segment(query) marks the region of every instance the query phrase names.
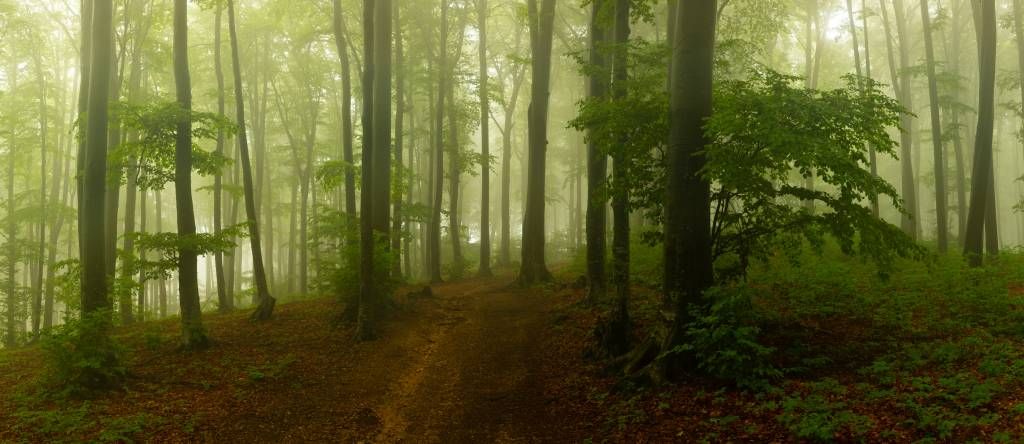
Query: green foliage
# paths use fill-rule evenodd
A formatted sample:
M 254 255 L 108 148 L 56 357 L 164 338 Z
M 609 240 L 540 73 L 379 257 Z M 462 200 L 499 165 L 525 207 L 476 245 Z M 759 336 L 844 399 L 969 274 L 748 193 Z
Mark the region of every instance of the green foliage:
M 167 183 L 175 181 L 175 147 L 178 123 L 189 118 L 192 122 L 192 168 L 201 175 L 207 176 L 219 173 L 229 160 L 220 155 L 203 150 L 197 143 L 201 140 L 215 140 L 221 131 L 231 134 L 235 131 L 234 125 L 227 119 L 216 114 L 185 110 L 175 102 L 156 102 L 140 105 L 120 102 L 113 109 L 120 122 L 139 136 L 121 143 L 109 153 L 108 162 L 115 166 L 123 165 L 129 168 L 110 168 L 111 181 L 127 181 L 127 175 L 136 169 L 138 185 L 142 190 L 160 190 Z
M 46 370 L 43 381 L 45 386 L 60 395 L 83 396 L 98 390 L 113 388 L 120 384 L 128 372 L 123 365 L 124 348 L 110 336 L 111 324 L 111 315 L 107 310 L 88 314 L 79 319 L 74 319 L 44 334 L 41 339 L 41 346 L 46 358 Z
M 809 394 L 786 397 L 782 403 L 782 413 L 776 418 L 799 438 L 822 442 L 832 441 L 838 436 L 859 436 L 868 431 L 873 425 L 871 419 L 850 410 L 848 404 L 840 399 L 847 395 L 847 389 L 834 380 L 826 378 L 820 381 L 808 384 Z
M 707 293 L 707 298 L 711 301 L 705 313 L 700 307 L 692 307 L 694 320 L 688 327 L 686 344 L 676 347 L 672 352 L 692 353 L 696 357 L 698 367 L 705 373 L 730 382 L 742 388 L 765 389 L 772 380 L 780 378 L 783 373 L 769 361 L 776 349 L 761 344 L 759 340 L 760 328 L 753 324 L 754 318 L 748 287 L 740 286 L 714 288 Z

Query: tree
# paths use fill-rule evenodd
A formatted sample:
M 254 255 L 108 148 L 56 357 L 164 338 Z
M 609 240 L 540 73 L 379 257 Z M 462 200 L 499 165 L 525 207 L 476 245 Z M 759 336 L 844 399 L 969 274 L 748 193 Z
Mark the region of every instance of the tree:
M 902 0 L 893 0 L 893 6 L 895 13 L 897 33 L 899 41 L 899 63 L 898 68 L 894 61 L 891 43 L 892 38 L 887 11 L 884 1 L 880 0 L 884 24 L 886 29 L 890 66 L 894 88 L 901 103 L 907 110 L 913 110 L 913 95 L 911 89 L 911 78 L 909 60 L 909 33 L 906 29 L 906 20 Z M 900 124 L 901 132 L 901 152 L 900 156 L 902 176 L 902 182 L 901 191 L 907 210 L 902 216 L 901 225 L 904 231 L 917 240 L 920 224 L 914 169 L 912 160 L 913 134 L 913 116 L 906 112 Z
M 374 183 L 372 196 L 373 210 L 371 214 L 375 234 L 385 253 L 390 247 L 391 176 L 392 138 L 391 132 L 392 126 L 391 118 L 392 76 L 391 58 L 392 54 L 392 19 L 393 9 L 391 0 L 376 0 L 373 10 L 372 83 L 372 148 L 374 154 L 372 166 Z M 388 274 L 389 270 L 379 270 L 385 278 Z
M 84 152 L 80 153 L 81 189 L 79 196 L 79 238 L 82 275 L 82 314 L 88 314 L 111 308 L 108 296 L 107 270 L 106 265 L 107 245 L 104 237 L 96 233 L 106 233 L 105 206 L 107 177 L 107 137 L 109 82 L 112 54 L 112 19 L 113 11 L 112 0 L 85 1 L 83 22 L 87 21 L 86 17 L 92 17 L 88 33 L 91 38 L 88 44 L 83 42 L 84 57 L 89 53 L 88 72 L 87 124 L 85 131 Z
M 448 0 L 441 0 L 441 24 L 439 56 L 437 68 L 438 73 L 437 104 L 435 110 L 434 135 L 435 152 L 433 158 L 433 183 L 430 221 L 427 236 L 427 270 L 431 283 L 438 283 L 442 281 L 441 270 L 440 232 L 441 228 L 441 210 L 443 195 L 443 163 L 444 141 L 443 131 L 444 125 L 444 109 L 446 96 L 448 56 Z
M 351 71 L 348 51 L 346 46 L 345 27 L 340 0 L 333 0 L 333 32 L 337 51 L 341 65 L 342 89 L 342 103 L 341 107 L 342 121 L 342 135 L 343 159 L 348 165 L 345 175 L 345 210 L 350 216 L 354 216 L 356 212 L 355 185 L 355 179 L 353 169 L 354 160 L 353 149 L 352 100 Z
M 979 39 L 979 97 L 978 116 L 972 177 L 971 195 L 965 237 L 964 253 L 971 265 L 977 267 L 983 263 L 982 252 L 986 219 L 989 213 L 995 211 L 991 206 L 993 188 L 990 186 L 993 167 L 992 157 L 993 134 L 995 111 L 995 88 L 997 25 L 994 0 L 980 0 L 980 19 L 977 23 Z
M 401 3 L 394 3 L 393 19 L 395 47 L 395 62 L 397 67 L 395 96 L 396 100 L 394 127 L 394 158 L 397 169 L 404 171 L 403 158 L 405 113 L 406 109 L 405 72 L 406 72 L 401 17 Z M 391 250 L 394 255 L 391 272 L 394 278 L 402 277 L 402 257 L 401 253 L 405 252 L 406 264 L 406 274 L 410 272 L 409 268 L 407 239 L 403 232 L 406 217 L 403 213 L 403 198 L 400 193 L 394 197 L 393 208 L 392 237 Z M 412 193 L 412 185 L 397 187 L 409 198 Z M 407 174 L 399 174 L 405 183 Z M 406 244 L 403 249 L 403 240 Z
M 375 246 L 373 216 L 374 206 L 373 202 L 374 172 L 374 147 L 373 140 L 377 133 L 372 123 L 375 94 L 373 84 L 375 78 L 374 71 L 376 59 L 374 54 L 375 36 L 374 29 L 375 25 L 374 0 L 363 0 L 364 58 L 363 83 L 363 112 L 362 116 L 363 138 L 363 149 L 361 155 L 361 163 L 360 232 L 360 288 L 356 311 L 357 317 L 356 338 L 360 340 L 369 340 L 375 336 L 373 320 L 376 300 Z
M 241 66 L 239 60 L 238 40 L 235 21 L 234 0 L 227 0 L 229 32 L 233 69 L 236 122 L 238 126 L 238 139 L 240 154 L 246 215 L 253 263 L 253 278 L 256 289 L 256 300 L 258 305 L 252 316 L 253 320 L 268 320 L 272 315 L 276 301 L 270 293 L 264 267 L 259 225 L 259 216 L 256 209 L 256 200 L 254 191 L 253 176 L 249 152 L 242 87 Z
M 192 119 L 187 113 L 178 123 L 175 162 L 175 187 L 179 244 L 178 251 L 178 266 L 179 300 L 183 330 L 183 346 L 190 349 L 208 347 L 208 339 L 202 324 L 198 282 L 198 265 L 196 247 L 188 239 L 196 234 L 195 218 L 193 205 L 191 180 L 192 170 Z M 188 61 L 187 0 L 174 0 L 174 38 L 173 43 L 174 73 L 177 101 L 182 109 L 190 112 L 192 104 L 191 82 Z
M 214 57 L 215 73 L 217 84 L 217 96 L 218 116 L 224 117 L 225 111 L 225 88 L 221 54 L 222 42 L 222 23 L 223 7 L 219 2 L 216 8 L 214 38 Z M 233 298 L 231 294 L 231 290 L 226 284 L 223 253 L 217 251 L 215 255 L 215 268 L 219 311 L 228 312 L 233 310 Z M 223 205 L 223 174 L 219 172 L 215 176 L 213 213 L 214 233 L 219 236 L 222 231 Z M 216 153 L 220 156 L 224 156 L 225 132 L 222 128 L 218 133 L 217 138 Z
M 531 62 L 532 70 L 531 100 L 528 122 L 528 132 L 529 158 L 526 203 L 523 225 L 522 265 L 519 280 L 520 285 L 529 285 L 550 280 L 551 276 L 545 261 L 545 212 L 547 129 L 550 92 L 550 74 L 556 0 L 543 0 L 539 8 L 536 0 L 528 0 L 528 11 L 530 19 Z
M 711 116 L 712 106 L 713 69 L 717 0 L 681 1 L 677 10 L 675 39 L 672 43 L 672 71 L 669 118 L 668 171 L 665 207 L 663 290 L 675 301 L 675 318 L 666 339 L 666 350 L 684 343 L 686 330 L 692 319 L 689 309 L 692 304 L 701 304 L 704 291 L 714 283 L 711 252 L 710 183 L 700 173 L 706 161 L 703 151 L 709 142 L 703 127 L 705 120 Z M 668 375 L 676 374 L 681 364 L 688 366 L 692 363 L 666 362 Z
M 491 268 L 490 204 L 490 139 L 489 117 L 490 113 L 487 62 L 487 23 L 488 7 L 487 0 L 477 0 L 479 38 L 478 42 L 479 60 L 479 96 L 481 112 L 480 129 L 482 159 L 481 172 L 481 181 L 480 262 L 477 274 L 482 277 L 489 277 L 493 275 Z
M 926 60 L 930 105 L 930 110 L 934 156 L 934 167 L 936 198 L 936 207 L 938 250 L 943 253 L 948 250 L 948 219 L 947 202 L 948 198 L 946 188 L 943 139 L 941 123 L 939 95 L 936 77 L 935 61 L 930 14 L 927 0 L 921 0 L 920 4 L 924 34 Z
M 606 293 L 607 280 L 606 275 L 606 228 L 607 212 L 606 207 L 607 149 L 597 144 L 591 134 L 587 141 L 588 189 L 588 198 L 586 218 L 587 253 L 588 302 L 592 304 L 603 298 Z M 609 77 L 609 69 L 604 48 L 607 44 L 608 36 L 607 26 L 601 16 L 609 0 L 593 0 L 590 29 L 590 67 L 588 95 L 591 100 L 605 100 L 607 93 Z

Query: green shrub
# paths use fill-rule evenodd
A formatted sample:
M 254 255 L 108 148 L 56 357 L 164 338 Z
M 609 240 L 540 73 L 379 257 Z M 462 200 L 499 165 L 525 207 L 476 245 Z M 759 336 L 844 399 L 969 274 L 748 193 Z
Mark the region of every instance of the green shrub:
M 712 301 L 707 310 L 693 309 L 694 320 L 687 329 L 687 344 L 675 348 L 672 352 L 691 353 L 696 357 L 699 369 L 711 376 L 734 383 L 739 387 L 760 390 L 767 388 L 771 380 L 781 377 L 783 373 L 769 361 L 776 349 L 759 343 L 760 328 L 753 323 L 753 310 L 748 287 L 742 286 L 719 287 L 709 290 L 708 296 Z
M 42 337 L 41 344 L 46 360 L 44 384 L 61 394 L 75 396 L 86 395 L 93 391 L 113 388 L 119 385 L 127 373 L 126 368 L 122 366 L 124 348 L 110 336 L 111 322 L 111 315 L 107 310 L 87 315 L 54 329 Z

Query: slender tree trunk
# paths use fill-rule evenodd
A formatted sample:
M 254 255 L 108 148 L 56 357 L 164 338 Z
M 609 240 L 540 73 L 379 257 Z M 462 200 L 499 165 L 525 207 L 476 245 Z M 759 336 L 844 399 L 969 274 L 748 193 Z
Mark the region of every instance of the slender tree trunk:
M 917 231 L 919 207 L 917 203 L 914 172 L 912 160 L 913 134 L 911 130 L 913 126 L 913 116 L 907 113 L 903 113 L 900 120 L 901 134 L 900 143 L 901 149 L 900 153 L 902 181 L 901 192 L 906 211 L 901 217 L 901 226 L 904 232 L 913 238 L 917 240 Z M 910 76 L 907 72 L 909 68 L 909 56 L 907 47 L 904 14 L 901 0 L 893 0 L 893 5 L 896 12 L 897 32 L 900 40 L 899 51 L 899 66 L 895 64 L 894 51 L 892 43 L 892 34 L 886 6 L 884 0 L 879 0 L 887 38 L 887 48 L 889 52 L 890 70 L 894 89 L 901 104 L 906 110 L 913 110 Z
M 482 159 L 481 172 L 481 189 L 480 262 L 477 274 L 482 277 L 489 277 L 493 275 L 491 268 L 490 200 L 490 131 L 489 120 L 490 112 L 487 64 L 487 29 L 488 7 L 487 0 L 477 0 L 479 39 L 478 43 L 479 57 L 479 95 L 481 110 L 481 127 L 480 131 Z
M 342 91 L 342 133 L 343 159 L 348 165 L 345 175 L 345 210 L 348 215 L 355 216 L 356 209 L 353 145 L 352 102 L 351 70 L 345 36 L 345 29 L 340 0 L 333 0 L 333 29 L 336 48 L 341 63 Z
M 862 73 L 856 22 L 853 11 L 853 0 L 847 0 L 847 10 L 855 60 L 855 67 L 858 77 L 863 75 L 870 79 L 871 78 L 869 42 L 868 38 L 867 15 L 865 4 L 866 0 L 862 0 L 861 9 L 861 13 L 863 22 L 864 40 L 864 65 L 865 69 Z M 877 159 L 875 150 L 873 145 L 868 144 L 869 158 L 869 166 L 872 176 L 877 177 Z M 878 194 L 869 196 L 871 203 L 872 212 L 875 217 L 879 217 L 880 211 L 878 199 Z
M 251 318 L 258 321 L 267 320 L 272 316 L 276 300 L 271 296 L 264 267 L 259 226 L 258 227 L 259 216 L 256 209 L 256 201 L 254 189 L 252 168 L 250 161 L 243 100 L 241 70 L 235 19 L 234 0 L 227 0 L 230 45 L 232 58 L 236 117 L 242 174 L 246 215 L 249 230 L 250 248 L 252 255 L 254 284 L 256 288 L 256 300 L 258 305 Z
M 40 146 L 40 217 L 38 225 L 39 233 L 36 264 L 36 271 L 33 277 L 32 290 L 32 332 L 34 337 L 39 335 L 42 315 L 43 295 L 43 270 L 47 267 L 46 254 L 47 217 L 48 213 L 47 196 L 47 170 L 48 118 L 45 72 L 38 55 L 34 55 L 37 72 L 37 82 L 40 89 L 39 106 Z
M 530 29 L 532 56 L 532 67 L 531 102 L 529 112 L 529 168 L 523 231 L 522 267 L 519 278 L 520 285 L 531 285 L 535 283 L 548 281 L 552 278 L 545 262 L 546 153 L 548 141 L 547 130 L 550 89 L 551 60 L 555 7 L 555 0 L 543 0 L 539 8 L 536 0 L 528 0 L 528 11 L 530 18 Z
M 396 85 L 395 98 L 397 102 L 395 109 L 394 132 L 394 160 L 397 169 L 404 171 L 403 158 L 404 141 L 405 97 L 405 77 L 404 52 L 400 11 L 401 3 L 396 1 L 393 5 L 393 23 L 395 47 L 396 71 Z M 402 213 L 403 195 L 395 195 L 393 205 L 393 211 L 391 249 L 393 256 L 391 274 L 394 279 L 402 279 L 402 254 L 407 248 L 403 248 L 403 226 L 406 222 Z M 411 194 L 411 184 L 404 184 L 398 187 L 407 195 Z M 407 174 L 399 174 L 404 182 L 408 181 Z M 408 273 L 408 265 L 405 272 Z
M 965 236 L 965 253 L 971 266 L 980 266 L 983 260 L 982 253 L 986 216 L 995 208 L 988 208 L 991 201 L 993 131 L 995 112 L 994 90 L 995 86 L 997 27 L 994 0 L 980 0 L 980 19 L 976 24 L 979 30 L 979 95 L 978 118 L 973 166 L 970 208 Z
M 449 223 L 449 236 L 452 246 L 452 256 L 451 279 L 457 280 L 462 278 L 465 267 L 465 261 L 462 252 L 462 231 L 460 198 L 460 191 L 462 167 L 461 162 L 461 147 L 459 139 L 458 112 L 454 94 L 455 88 L 447 88 L 449 112 L 448 117 L 448 124 L 449 172 L 449 209 L 448 213 Z M 453 59 L 453 66 L 457 66 L 459 57 Z
M 676 316 L 666 340 L 665 350 L 684 343 L 686 329 L 693 319 L 690 310 L 692 304 L 702 304 L 703 292 L 714 283 L 712 261 L 710 224 L 710 183 L 699 174 L 706 161 L 703 151 L 708 142 L 703 130 L 704 121 L 712 114 L 712 84 L 717 0 L 693 0 L 680 3 L 677 14 L 677 30 L 673 47 L 672 89 L 670 98 L 668 166 L 668 179 L 665 210 L 664 269 L 664 290 L 672 295 L 675 305 Z M 665 371 L 670 375 L 676 375 L 681 368 L 693 367 L 692 359 L 666 361 Z
M 16 130 L 12 123 L 8 130 L 8 149 L 6 175 L 6 205 L 7 218 L 5 230 L 6 238 L 5 252 L 6 258 L 6 318 L 7 322 L 5 333 L 4 344 L 7 349 L 17 345 L 18 329 L 19 324 L 17 320 L 18 306 L 18 297 L 16 275 L 19 256 L 16 213 L 17 207 L 14 191 L 15 160 L 17 149 Z M 7 78 L 11 91 L 17 91 L 18 73 L 18 64 L 13 64 L 8 71 Z
M 158 308 L 159 318 L 163 319 L 167 317 L 167 312 L 168 302 L 167 298 L 168 294 L 166 280 L 161 278 L 158 283 Z M 155 195 L 156 215 L 156 233 L 162 233 L 163 215 L 162 190 L 154 190 Z
M 928 79 L 934 159 L 934 168 L 936 199 L 937 237 L 939 252 L 944 253 L 948 250 L 948 224 L 947 197 L 945 175 L 944 149 L 943 144 L 938 86 L 937 86 L 931 22 L 927 0 L 921 0 L 920 4 L 924 36 L 926 60 L 926 67 Z
M 606 250 L 607 200 L 607 148 L 600 145 L 591 138 L 587 143 L 588 193 L 586 221 L 587 253 L 588 303 L 593 304 L 603 299 L 607 291 L 606 262 L 607 254 Z M 610 36 L 602 13 L 607 7 L 609 0 L 595 0 L 592 4 L 590 31 L 590 62 L 592 69 L 589 77 L 588 92 L 590 100 L 606 101 L 610 72 L 610 64 L 607 59 L 605 47 Z
M 222 43 L 222 24 L 223 6 L 218 4 L 215 17 L 214 44 L 214 56 L 215 74 L 217 82 L 217 99 L 218 115 L 223 118 L 225 114 L 225 86 L 221 55 Z M 218 305 L 219 311 L 223 313 L 234 310 L 233 299 L 227 286 L 224 267 L 224 254 L 218 250 L 214 255 Z M 222 172 L 218 172 L 214 179 L 214 196 L 213 221 L 215 234 L 219 236 L 223 228 L 223 176 Z M 216 154 L 224 156 L 225 138 L 224 130 L 220 130 L 217 135 Z
M 431 282 L 437 283 L 442 281 L 441 270 L 440 232 L 441 218 L 441 210 L 443 195 L 443 166 L 444 136 L 443 131 L 445 112 L 446 85 L 448 40 L 448 0 L 441 0 L 441 25 L 439 59 L 437 67 L 439 73 L 438 77 L 437 102 L 435 113 L 434 142 L 435 146 L 433 182 L 433 197 L 430 226 L 428 230 L 428 272 Z

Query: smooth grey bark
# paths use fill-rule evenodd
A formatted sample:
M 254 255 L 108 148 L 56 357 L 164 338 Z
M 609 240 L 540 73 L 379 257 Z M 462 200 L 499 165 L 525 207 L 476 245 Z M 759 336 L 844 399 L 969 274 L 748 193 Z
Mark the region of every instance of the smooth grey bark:
M 948 228 L 947 193 L 946 189 L 944 151 L 938 87 L 936 78 L 935 59 L 931 26 L 931 20 L 927 0 L 921 0 L 920 5 L 924 35 L 926 66 L 929 93 L 931 126 L 933 145 L 935 185 L 936 197 L 937 238 L 939 252 L 943 253 L 948 250 Z
M 434 145 L 432 186 L 431 221 L 428 229 L 427 260 L 428 274 L 432 283 L 438 283 L 442 281 L 441 270 L 440 232 L 441 222 L 441 210 L 443 195 L 443 177 L 444 127 L 446 90 L 447 86 L 446 77 L 448 66 L 448 12 L 449 6 L 447 0 L 441 0 L 441 25 L 439 58 L 437 66 L 438 77 L 437 102 L 434 112 Z
M 913 105 L 910 78 L 908 71 L 909 65 L 909 57 L 906 41 L 905 19 L 901 0 L 893 0 L 893 6 L 896 12 L 897 32 L 900 41 L 899 50 L 899 66 L 895 61 L 896 51 L 892 42 L 893 38 L 885 0 L 879 0 L 884 25 L 885 29 L 890 71 L 893 87 L 900 103 L 906 110 L 913 110 Z M 918 231 L 918 218 L 919 208 L 917 201 L 914 172 L 912 160 L 913 134 L 911 130 L 913 126 L 913 116 L 907 113 L 902 113 L 900 120 L 900 130 L 901 192 L 906 212 L 901 215 L 901 227 L 904 232 L 916 240 Z
M 363 101 L 362 114 L 363 144 L 361 160 L 360 233 L 360 289 L 356 310 L 357 322 L 355 335 L 357 340 L 368 340 L 375 337 L 374 325 L 376 296 L 375 255 L 373 213 L 375 207 L 373 203 L 374 171 L 374 139 L 377 134 L 373 127 L 374 91 L 374 66 L 376 60 L 374 56 L 375 34 L 374 0 L 363 0 L 364 61 L 362 81 Z
M 345 211 L 350 216 L 355 216 L 356 210 L 354 164 L 353 146 L 352 99 L 351 70 L 346 40 L 346 35 L 342 8 L 340 0 L 333 0 L 333 31 L 336 48 L 341 65 L 342 95 L 342 104 L 341 108 L 342 120 L 342 135 L 343 159 L 349 166 L 346 170 L 344 182 L 345 186 Z
M 479 96 L 481 112 L 480 127 L 482 161 L 481 168 L 481 209 L 480 232 L 481 233 L 478 276 L 489 277 L 493 275 L 491 268 L 490 200 L 490 132 L 489 117 L 490 113 L 488 76 L 487 67 L 487 29 L 488 7 L 487 0 L 477 0 L 479 41 L 478 40 L 479 60 Z
M 214 42 L 214 59 L 215 75 L 217 83 L 217 112 L 220 117 L 225 118 L 225 86 L 222 62 L 222 24 L 223 6 L 218 4 L 215 17 Z M 224 266 L 224 254 L 220 251 L 216 251 L 214 257 L 218 306 L 218 310 L 223 313 L 232 311 L 234 307 L 231 290 L 227 285 Z M 213 220 L 215 235 L 221 236 L 223 225 L 223 172 L 218 172 L 214 179 L 214 197 Z M 224 130 L 220 129 L 217 136 L 216 153 L 220 156 L 224 156 L 225 138 L 226 138 Z

